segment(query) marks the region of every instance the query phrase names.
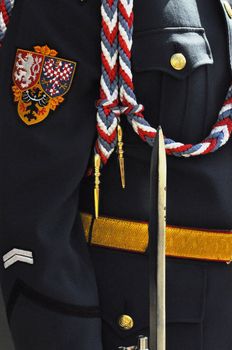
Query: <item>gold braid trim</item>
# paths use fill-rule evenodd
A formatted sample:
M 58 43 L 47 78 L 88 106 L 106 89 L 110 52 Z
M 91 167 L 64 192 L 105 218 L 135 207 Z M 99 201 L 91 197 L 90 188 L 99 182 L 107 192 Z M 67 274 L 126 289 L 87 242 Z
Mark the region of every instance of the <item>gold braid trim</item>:
M 172 257 L 195 259 L 226 262 L 229 263 L 232 259 L 232 231 L 213 231 L 167 226 L 167 230 L 166 255 Z M 96 246 L 138 253 L 143 253 L 146 251 L 148 243 L 148 224 L 144 222 L 138 222 L 113 218 L 104 217 L 100 217 L 93 222 L 91 245 Z M 87 242 L 89 239 L 89 235 L 92 219 L 92 215 L 83 213 L 81 215 L 86 238 Z

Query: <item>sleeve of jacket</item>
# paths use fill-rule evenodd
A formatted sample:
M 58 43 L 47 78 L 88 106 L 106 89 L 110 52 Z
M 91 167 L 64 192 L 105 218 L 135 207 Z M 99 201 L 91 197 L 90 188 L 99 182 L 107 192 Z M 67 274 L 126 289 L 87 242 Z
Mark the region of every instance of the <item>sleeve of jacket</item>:
M 0 54 L 0 248 L 1 260 L 0 264 L 1 282 L 9 323 L 17 350 L 41 349 L 45 350 L 75 348 L 84 350 L 101 349 L 101 329 L 96 282 L 86 243 L 78 206 L 80 182 L 86 171 L 95 137 L 95 101 L 98 95 L 99 65 L 95 53 L 99 45 L 96 29 L 92 30 L 86 26 L 92 9 L 80 5 L 80 2 L 72 1 L 68 4 L 64 1 L 30 1 L 24 0 L 16 2 Z M 65 87 L 61 83 L 61 77 L 57 81 L 58 94 L 62 95 L 59 103 L 46 89 L 45 85 L 41 88 L 42 72 L 39 77 L 31 74 L 32 86 L 22 89 L 22 78 L 15 78 L 13 73 L 17 66 L 17 49 L 33 52 L 36 45 L 42 47 L 46 45 L 58 52 L 57 57 L 76 63 L 76 71 Z M 38 98 L 46 90 L 45 106 L 39 106 Z M 99 26 L 98 19 L 94 14 L 93 21 Z M 83 46 L 83 40 L 93 44 Z M 56 17 L 52 16 L 56 4 Z M 13 90 L 13 86 L 17 86 L 17 95 Z M 66 22 L 66 27 L 60 25 L 62 21 Z M 19 65 L 23 65 L 24 55 Z M 20 71 L 25 75 L 25 67 Z M 42 107 L 48 110 L 43 114 Z M 55 61 L 61 64 L 65 61 Z M 23 95 L 26 90 L 27 98 Z M 83 38 L 83 31 L 87 32 Z

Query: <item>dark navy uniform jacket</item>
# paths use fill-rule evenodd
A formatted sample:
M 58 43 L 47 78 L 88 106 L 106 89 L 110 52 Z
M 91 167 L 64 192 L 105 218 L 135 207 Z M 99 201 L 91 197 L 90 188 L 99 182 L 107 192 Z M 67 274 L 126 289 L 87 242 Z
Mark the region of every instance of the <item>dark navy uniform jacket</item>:
M 96 101 L 99 97 L 99 81 L 101 72 L 100 51 L 100 0 L 39 0 L 17 0 L 0 55 L 0 253 L 2 257 L 15 248 L 30 252 L 33 256 L 33 264 L 18 261 L 6 269 L 3 260 L 1 266 L 1 282 L 9 323 L 17 350 L 61 350 L 65 349 L 98 350 L 114 350 L 121 345 L 127 346 L 135 344 L 138 334 L 148 334 L 148 280 L 146 255 L 128 253 L 87 247 L 80 216 L 81 211 L 93 213 L 93 178 L 86 175 L 96 137 Z M 221 0 L 136 0 L 135 5 L 135 27 L 132 60 L 135 87 L 138 99 L 145 107 L 147 120 L 155 127 L 160 124 L 168 137 L 186 143 L 198 142 L 208 135 L 222 105 L 231 80 L 232 49 L 231 45 L 232 21 Z M 230 350 L 232 346 L 231 326 L 232 322 L 232 271 L 230 265 L 168 258 L 167 267 L 167 350 Z M 168 158 L 168 205 L 167 222 L 172 225 L 213 229 L 231 229 L 232 167 L 232 146 L 230 141 L 215 154 L 190 159 Z M 46 45 L 60 52 L 58 56 L 77 62 L 77 69 L 70 89 L 62 105 L 42 122 L 29 127 L 20 120 L 12 93 L 12 73 L 17 49 L 33 50 L 34 45 Z M 121 190 L 116 154 L 112 157 L 102 172 L 100 214 L 134 220 L 148 221 L 149 197 L 150 148 L 136 136 L 126 121 L 123 125 L 124 134 L 127 187 Z M 185 55 L 187 62 L 186 70 L 174 70 L 167 59 L 177 50 Z M 134 327 L 127 331 L 120 329 L 117 319 L 122 314 L 129 314 L 134 320 Z

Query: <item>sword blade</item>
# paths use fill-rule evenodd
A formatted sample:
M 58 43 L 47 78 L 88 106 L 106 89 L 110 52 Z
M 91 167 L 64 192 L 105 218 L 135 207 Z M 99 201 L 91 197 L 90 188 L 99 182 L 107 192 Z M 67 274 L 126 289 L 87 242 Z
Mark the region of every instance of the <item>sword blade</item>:
M 158 240 L 157 263 L 157 350 L 166 350 L 166 199 L 167 177 L 167 168 L 165 146 L 163 133 L 161 128 L 159 132 L 158 161 Z
M 161 128 L 158 128 L 157 135 L 155 139 L 151 159 L 150 193 L 150 208 L 149 231 L 149 290 L 150 320 L 149 329 L 150 327 L 149 349 L 152 350 L 165 350 L 166 346 L 166 316 L 165 297 L 166 267 L 165 250 L 166 241 L 165 237 L 166 233 L 166 157 L 164 139 Z

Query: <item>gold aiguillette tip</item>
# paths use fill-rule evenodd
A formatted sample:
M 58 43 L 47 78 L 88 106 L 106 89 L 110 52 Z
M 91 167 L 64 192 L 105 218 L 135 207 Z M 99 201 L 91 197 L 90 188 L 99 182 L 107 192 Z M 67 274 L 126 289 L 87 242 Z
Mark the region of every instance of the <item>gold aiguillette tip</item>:
M 120 170 L 121 180 L 122 188 L 124 188 L 126 187 L 125 178 L 125 163 L 124 158 L 123 143 L 122 138 L 123 140 L 123 134 L 122 129 L 120 125 L 119 124 L 117 128 L 118 134 L 118 157 Z
M 101 172 L 100 174 L 101 159 L 99 155 L 100 154 L 96 154 L 94 158 L 95 174 L 95 183 L 94 194 L 95 212 L 95 218 L 97 219 L 99 216 L 99 203 L 100 185 L 100 178 Z

